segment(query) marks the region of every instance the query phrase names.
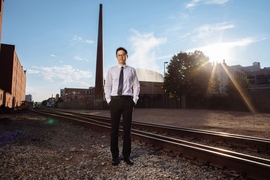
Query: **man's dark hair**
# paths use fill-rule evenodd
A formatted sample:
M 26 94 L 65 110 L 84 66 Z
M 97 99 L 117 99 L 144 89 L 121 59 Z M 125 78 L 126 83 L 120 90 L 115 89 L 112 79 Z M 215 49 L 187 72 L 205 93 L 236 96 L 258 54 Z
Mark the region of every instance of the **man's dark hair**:
M 126 53 L 124 54 L 128 54 L 127 50 L 125 48 L 121 47 L 119 47 L 118 49 L 117 47 L 116 53 L 116 55 L 119 50 L 122 50 Z

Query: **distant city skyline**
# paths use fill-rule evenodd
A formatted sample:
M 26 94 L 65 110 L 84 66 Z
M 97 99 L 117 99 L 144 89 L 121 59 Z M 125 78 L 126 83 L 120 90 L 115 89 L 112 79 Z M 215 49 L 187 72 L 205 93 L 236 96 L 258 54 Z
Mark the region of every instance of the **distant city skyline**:
M 2 17 L 2 43 L 15 45 L 17 54 L 22 65 L 27 71 L 27 85 L 26 94 L 31 94 L 34 101 L 40 102 L 60 93 L 60 89 L 69 88 L 87 88 L 95 86 L 95 76 L 97 41 L 99 4 L 103 4 L 104 78 L 109 67 L 117 63 L 115 56 L 115 49 L 121 46 L 125 47 L 129 52 L 128 64 L 138 68 L 148 69 L 163 74 L 164 68 L 164 62 L 170 62 L 173 55 L 183 52 L 192 52 L 199 50 L 209 57 L 211 62 L 217 62 L 221 63 L 224 59 L 228 65 L 252 66 L 253 62 L 260 62 L 261 68 L 270 67 L 270 54 L 268 48 L 270 41 L 270 24 L 268 23 L 270 15 L 269 9 L 270 1 L 266 0 L 254 1 L 236 0 L 190 0 L 167 2 L 159 0 L 139 1 L 127 1 L 121 0 L 117 1 L 101 0 L 94 1 L 84 0 L 79 1 L 49 0 L 45 1 L 25 0 L 23 1 L 4 1 L 4 7 Z

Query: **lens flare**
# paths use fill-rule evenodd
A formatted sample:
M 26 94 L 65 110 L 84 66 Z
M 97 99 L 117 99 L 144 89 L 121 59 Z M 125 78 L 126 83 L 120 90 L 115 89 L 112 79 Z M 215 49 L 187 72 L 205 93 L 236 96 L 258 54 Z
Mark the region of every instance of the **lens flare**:
M 248 97 L 241 87 L 240 86 L 232 75 L 224 64 L 221 64 L 226 73 L 229 77 L 232 82 L 236 88 L 237 90 L 240 94 L 242 98 L 248 107 L 249 109 L 252 113 L 256 113 L 256 110 L 255 109 L 248 98 Z
M 210 78 L 207 90 L 207 94 L 210 94 L 211 92 L 211 85 L 214 80 L 214 78 L 216 70 L 216 66 L 213 66 L 213 69 L 212 69 Z
M 54 119 L 50 119 L 52 118 L 48 119 L 47 124 L 51 125 L 54 124 Z

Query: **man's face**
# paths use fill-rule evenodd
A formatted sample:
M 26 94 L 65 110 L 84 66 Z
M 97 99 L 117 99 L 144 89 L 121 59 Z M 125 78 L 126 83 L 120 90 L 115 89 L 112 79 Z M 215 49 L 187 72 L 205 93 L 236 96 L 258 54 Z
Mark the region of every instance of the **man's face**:
M 118 51 L 117 52 L 116 57 L 117 59 L 119 64 L 124 65 L 126 64 L 126 60 L 128 56 L 125 52 L 126 51 L 120 50 Z

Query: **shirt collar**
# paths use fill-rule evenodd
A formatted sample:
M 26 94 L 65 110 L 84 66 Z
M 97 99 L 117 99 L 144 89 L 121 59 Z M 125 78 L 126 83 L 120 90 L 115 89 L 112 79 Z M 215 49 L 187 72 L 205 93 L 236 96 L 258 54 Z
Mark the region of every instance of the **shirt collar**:
M 121 69 L 121 67 L 125 67 L 124 68 L 128 65 L 121 66 L 123 65 L 118 64 L 119 69 Z

